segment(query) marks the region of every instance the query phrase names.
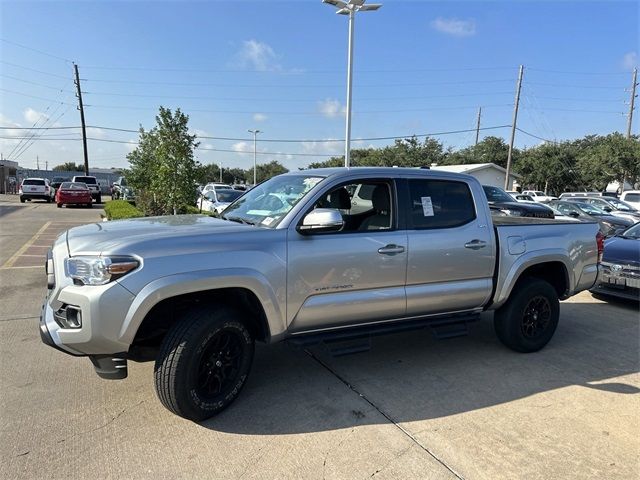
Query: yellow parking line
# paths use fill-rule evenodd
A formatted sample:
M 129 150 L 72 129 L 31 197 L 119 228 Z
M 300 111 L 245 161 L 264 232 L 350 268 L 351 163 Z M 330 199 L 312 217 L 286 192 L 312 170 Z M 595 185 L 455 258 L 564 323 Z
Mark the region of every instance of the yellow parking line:
M 35 241 L 40 234 L 46 230 L 52 222 L 49 221 L 44 224 L 37 233 L 30 238 L 16 253 L 9 258 L 1 268 L 4 269 L 13 267 L 13 264 L 17 261 L 18 257 L 24 253 Z

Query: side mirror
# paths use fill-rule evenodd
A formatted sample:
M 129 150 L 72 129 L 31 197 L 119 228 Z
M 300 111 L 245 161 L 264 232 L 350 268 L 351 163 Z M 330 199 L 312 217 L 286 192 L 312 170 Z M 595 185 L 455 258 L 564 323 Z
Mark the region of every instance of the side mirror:
M 609 213 L 613 210 L 609 207 L 604 207 L 603 210 L 608 213 Z
M 297 229 L 301 234 L 305 234 L 325 232 L 335 232 L 340 230 L 343 228 L 344 222 L 338 209 L 318 208 L 308 213 L 304 218 L 301 225 L 299 225 Z
M 580 216 L 578 212 L 572 211 L 570 213 L 569 211 L 569 216 L 576 218 L 578 218 Z

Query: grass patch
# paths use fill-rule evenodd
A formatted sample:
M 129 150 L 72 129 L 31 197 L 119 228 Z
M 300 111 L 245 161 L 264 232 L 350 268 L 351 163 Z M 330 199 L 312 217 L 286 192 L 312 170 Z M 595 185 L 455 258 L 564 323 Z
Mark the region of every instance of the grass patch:
M 113 200 L 105 203 L 104 208 L 106 215 L 109 220 L 114 220 L 143 217 L 144 216 L 143 212 L 138 209 L 125 200 Z

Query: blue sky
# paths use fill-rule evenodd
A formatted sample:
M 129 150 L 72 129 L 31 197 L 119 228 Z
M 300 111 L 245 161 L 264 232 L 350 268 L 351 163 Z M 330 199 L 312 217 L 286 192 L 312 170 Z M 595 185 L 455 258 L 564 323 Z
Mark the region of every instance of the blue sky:
M 347 20 L 319 0 L 197 2 L 88 1 L 84 2 L 0 2 L 0 127 L 79 126 L 72 81 L 71 60 L 79 64 L 88 125 L 126 129 L 153 126 L 158 106 L 179 107 L 190 116 L 191 129 L 203 136 L 233 138 L 229 140 L 203 138 L 196 157 L 204 163 L 221 162 L 224 167 L 249 167 L 253 162 L 249 127 L 264 131 L 258 137 L 259 163 L 276 159 L 291 169 L 343 152 L 341 141 L 266 142 L 259 139 L 343 140 L 346 87 Z M 519 127 L 538 137 L 558 140 L 625 130 L 632 68 L 639 63 L 639 3 L 634 1 L 443 2 L 386 0 L 379 11 L 358 14 L 355 27 L 353 138 L 372 138 L 473 129 L 479 105 L 483 107 L 482 127 L 496 127 L 511 124 L 518 65 L 525 65 Z M 51 166 L 68 161 L 82 162 L 82 149 L 77 130 L 48 130 L 32 144 L 11 137 L 25 136 L 25 130 L 3 130 L 0 148 L 5 157 L 16 158 L 24 167 L 35 167 L 37 157 Z M 89 129 L 90 165 L 97 167 L 124 167 L 131 145 L 105 141 L 136 142 L 136 133 Z M 460 149 L 473 143 L 474 132 L 437 136 L 448 146 Z M 541 141 L 518 131 L 515 143 L 520 147 L 536 145 Z M 355 140 L 353 147 L 386 145 L 392 140 Z M 508 137 L 508 127 L 480 133 Z

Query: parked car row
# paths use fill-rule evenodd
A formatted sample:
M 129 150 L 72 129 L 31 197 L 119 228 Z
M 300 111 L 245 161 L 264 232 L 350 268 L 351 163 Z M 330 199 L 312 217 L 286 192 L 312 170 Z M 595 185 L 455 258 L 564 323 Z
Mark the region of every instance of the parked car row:
M 27 178 L 23 180 L 19 187 L 19 195 L 21 204 L 27 201 L 39 199 L 50 203 L 55 201 L 58 207 L 67 204 L 84 204 L 91 203 L 94 198 L 97 203 L 102 203 L 102 198 L 100 188 L 96 178 L 92 176 L 75 176 L 70 180 L 65 177 L 54 177 L 52 182 L 45 178 Z M 86 201 L 85 191 L 89 193 L 89 202 Z

